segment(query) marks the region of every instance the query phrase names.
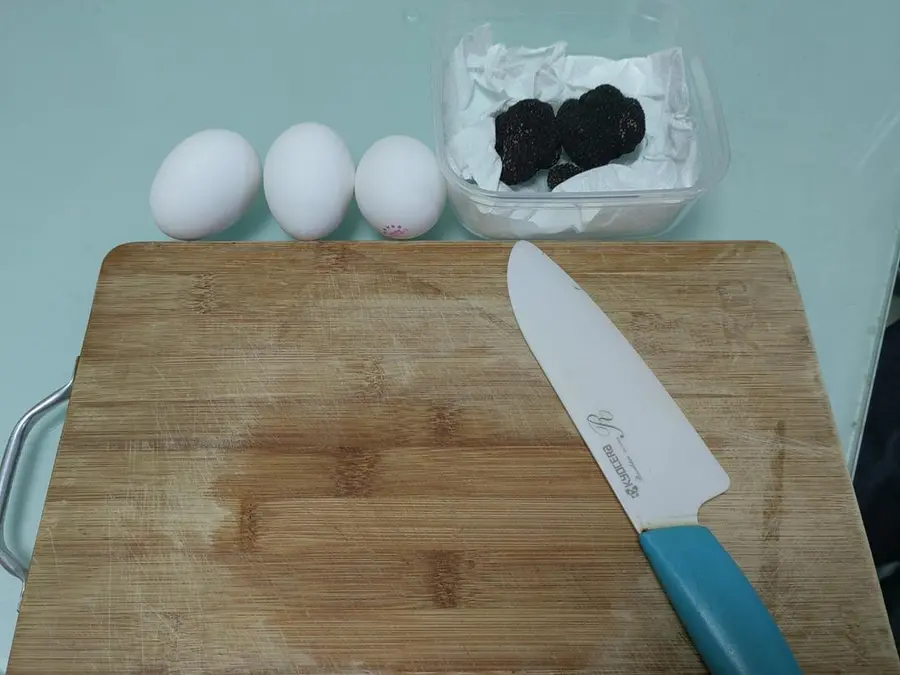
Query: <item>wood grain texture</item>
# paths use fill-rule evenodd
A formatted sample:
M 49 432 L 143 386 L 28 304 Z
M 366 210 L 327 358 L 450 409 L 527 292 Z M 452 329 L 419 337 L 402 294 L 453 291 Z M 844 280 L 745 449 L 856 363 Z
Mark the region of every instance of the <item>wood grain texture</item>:
M 635 533 L 518 332 L 505 289 L 506 244 L 134 244 L 113 250 L 102 269 L 9 666 L 9 675 L 99 673 L 114 675 L 357 673 L 698 673 L 704 670 L 639 549 Z M 733 487 L 700 513 L 758 589 L 808 673 L 897 673 L 900 668 L 790 266 L 779 248 L 761 243 L 711 244 L 548 244 L 543 247 L 600 303 L 654 369 L 730 474 Z

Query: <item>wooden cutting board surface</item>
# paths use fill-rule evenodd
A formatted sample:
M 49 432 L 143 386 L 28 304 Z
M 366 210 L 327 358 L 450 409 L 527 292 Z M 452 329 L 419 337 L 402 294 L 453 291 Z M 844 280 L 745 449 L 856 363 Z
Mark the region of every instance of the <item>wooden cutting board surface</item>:
M 134 244 L 113 250 L 102 268 L 9 666 L 9 674 L 256 675 L 398 673 L 696 673 L 704 670 L 639 549 L 636 535 L 518 331 L 505 287 L 507 244 Z M 733 479 L 730 491 L 701 510 L 701 517 L 735 557 L 776 617 L 806 673 L 900 673 L 878 587 L 789 262 L 777 247 L 759 243 L 709 244 L 548 244 L 543 246 L 610 314 L 684 409 Z

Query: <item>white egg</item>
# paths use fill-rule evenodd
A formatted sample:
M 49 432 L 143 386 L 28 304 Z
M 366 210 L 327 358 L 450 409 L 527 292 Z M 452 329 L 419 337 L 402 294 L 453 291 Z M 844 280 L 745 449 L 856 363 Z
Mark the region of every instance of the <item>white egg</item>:
M 447 195 L 446 183 L 432 151 L 422 142 L 406 136 L 392 136 L 377 141 L 366 153 L 358 166 L 356 180 L 356 198 L 362 215 L 381 235 L 396 239 L 410 239 L 426 233 L 435 225 L 443 212 Z
M 284 231 L 296 239 L 311 240 L 326 237 L 336 229 L 344 218 L 353 196 L 355 168 L 351 154 L 341 137 L 329 127 L 316 123 L 304 123 L 293 126 L 280 135 L 272 145 L 266 158 L 264 172 L 264 189 L 270 210 Z
M 262 175 L 259 157 L 249 142 L 237 133 L 222 129 L 209 129 L 194 134 L 175 147 L 162 163 L 152 183 L 150 194 L 150 206 L 153 217 L 160 229 L 170 237 L 183 240 L 199 239 L 223 231 L 235 223 L 245 214 L 259 191 Z

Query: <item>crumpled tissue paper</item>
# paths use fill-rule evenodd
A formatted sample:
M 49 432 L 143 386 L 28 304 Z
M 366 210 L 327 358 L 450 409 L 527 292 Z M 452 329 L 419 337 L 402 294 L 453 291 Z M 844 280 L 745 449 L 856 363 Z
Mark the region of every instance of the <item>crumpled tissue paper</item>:
M 682 50 L 677 47 L 641 57 L 613 60 L 596 56 L 568 54 L 565 41 L 541 48 L 510 47 L 494 43 L 490 24 L 484 24 L 462 38 L 447 65 L 444 86 L 444 119 L 447 160 L 452 170 L 463 179 L 486 190 L 502 193 L 547 193 L 546 172 L 540 172 L 531 182 L 511 188 L 500 182 L 501 161 L 495 150 L 495 115 L 521 99 L 536 98 L 553 104 L 556 109 L 568 98 L 576 98 L 599 85 L 608 83 L 640 101 L 646 116 L 646 138 L 636 151 L 606 166 L 584 172 L 559 185 L 553 193 L 596 193 L 599 198 L 605 192 L 689 188 L 698 180 L 697 134 L 689 114 L 690 102 Z M 619 235 L 646 228 L 639 214 L 623 212 L 601 214 L 597 208 L 579 208 L 580 219 L 569 209 L 514 208 L 479 204 L 478 209 L 485 214 L 529 221 L 535 227 L 526 237 L 571 231 L 604 230 L 614 226 Z M 494 230 L 483 232 L 485 236 L 523 236 L 521 228 L 509 232 L 493 217 Z M 638 218 L 633 227 L 627 221 L 628 216 Z

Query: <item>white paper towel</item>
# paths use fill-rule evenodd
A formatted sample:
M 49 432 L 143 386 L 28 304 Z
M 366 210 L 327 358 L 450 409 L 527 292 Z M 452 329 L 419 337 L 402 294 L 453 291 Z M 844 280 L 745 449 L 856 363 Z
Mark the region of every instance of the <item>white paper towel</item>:
M 547 192 L 546 171 L 527 184 L 510 188 L 500 182 L 501 162 L 495 150 L 494 116 L 521 99 L 536 98 L 560 106 L 566 99 L 578 97 L 605 82 L 638 99 L 645 110 L 647 132 L 643 143 L 634 153 L 611 164 L 582 173 L 557 187 L 555 192 L 598 192 L 689 188 L 697 181 L 698 158 L 696 134 L 689 112 L 689 97 L 682 51 L 677 47 L 642 57 L 613 60 L 595 56 L 569 55 L 564 41 L 543 48 L 512 48 L 493 42 L 490 25 L 482 25 L 464 37 L 455 50 L 446 70 L 444 105 L 447 159 L 452 170 L 465 180 L 495 192 Z M 542 232 L 557 232 L 566 229 L 584 230 L 597 215 L 596 209 L 582 209 L 582 223 L 571 223 L 571 213 L 524 213 L 521 208 L 504 215 L 501 209 L 489 208 L 490 214 L 529 219 Z M 602 218 L 600 227 L 608 227 L 608 219 Z

